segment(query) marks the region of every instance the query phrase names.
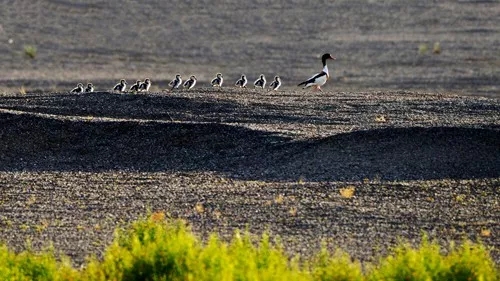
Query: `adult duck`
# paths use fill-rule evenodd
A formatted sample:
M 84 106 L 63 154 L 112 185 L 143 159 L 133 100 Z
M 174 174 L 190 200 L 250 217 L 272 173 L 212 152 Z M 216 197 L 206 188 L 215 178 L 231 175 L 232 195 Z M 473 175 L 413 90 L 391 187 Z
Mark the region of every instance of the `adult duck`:
M 299 86 L 303 86 L 304 89 L 312 86 L 317 90 L 322 91 L 321 88 L 327 81 L 329 78 L 329 74 L 328 67 L 326 61 L 329 59 L 335 60 L 336 58 L 332 56 L 328 53 L 322 55 L 321 62 L 322 60 L 323 68 L 321 72 L 314 75 L 307 80 L 297 85 Z

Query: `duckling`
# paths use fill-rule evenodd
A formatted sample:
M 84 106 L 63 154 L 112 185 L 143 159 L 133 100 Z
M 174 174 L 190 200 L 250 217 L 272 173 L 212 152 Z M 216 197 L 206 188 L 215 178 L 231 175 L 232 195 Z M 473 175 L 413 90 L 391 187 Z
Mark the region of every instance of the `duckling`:
M 182 79 L 180 74 L 176 74 L 175 78 L 169 83 L 169 86 L 172 86 L 172 90 L 174 89 L 178 89 L 182 84 Z
M 248 81 L 245 75 L 242 75 L 241 78 L 236 81 L 235 86 L 242 88 L 246 88 L 246 85 Z
M 196 75 L 191 75 L 189 79 L 184 82 L 183 87 L 188 89 L 188 90 L 194 87 L 197 81 L 196 77 L 194 76 Z
M 127 84 L 126 83 L 125 79 L 121 79 L 119 83 L 114 86 L 113 91 L 124 92 L 126 89 Z
M 272 90 L 277 91 L 281 85 L 281 80 L 279 76 L 275 76 L 273 82 L 271 82 L 270 86 Z
M 77 85 L 78 86 L 74 88 L 69 92 L 72 93 L 82 93 L 84 90 L 83 85 L 82 83 L 78 83 Z
M 223 81 L 223 75 L 221 73 L 217 73 L 215 78 L 211 81 L 211 85 L 214 87 L 222 87 Z
M 259 87 L 261 87 L 263 89 L 265 88 L 266 82 L 267 82 L 265 77 L 264 74 L 261 74 L 259 78 L 260 79 L 257 79 L 254 83 L 254 88 Z

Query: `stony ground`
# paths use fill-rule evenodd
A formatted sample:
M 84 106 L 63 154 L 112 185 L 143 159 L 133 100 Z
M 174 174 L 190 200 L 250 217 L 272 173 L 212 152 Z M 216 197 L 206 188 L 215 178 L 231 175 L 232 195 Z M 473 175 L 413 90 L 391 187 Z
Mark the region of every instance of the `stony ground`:
M 54 93 L 3 94 L 0 98 L 0 239 L 15 249 L 23 249 L 28 238 L 38 248 L 53 242 L 56 249 L 72 257 L 80 265 L 88 254 L 100 255 L 112 237 L 113 229 L 151 211 L 161 211 L 188 221 L 200 236 L 215 231 L 228 238 L 235 229 L 247 229 L 256 234 L 266 230 L 281 237 L 289 253 L 309 254 L 324 241 L 331 247 L 340 247 L 359 259 L 369 261 L 382 254 L 400 238 L 418 242 L 423 230 L 443 244 L 464 239 L 481 240 L 491 247 L 496 261 L 500 262 L 500 101 L 495 99 L 415 92 L 308 92 L 285 87 L 284 91 L 274 92 L 228 88 L 221 90 L 201 88 L 191 91 L 160 92 L 147 94 L 118 94 L 105 92 L 77 95 Z

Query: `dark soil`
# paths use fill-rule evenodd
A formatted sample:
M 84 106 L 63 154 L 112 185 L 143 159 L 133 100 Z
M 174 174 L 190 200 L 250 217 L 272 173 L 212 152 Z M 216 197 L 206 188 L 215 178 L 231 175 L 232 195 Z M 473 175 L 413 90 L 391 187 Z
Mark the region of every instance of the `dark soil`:
M 93 0 L 84 2 L 64 0 L 4 0 L 5 8 L 0 10 L 0 92 L 18 92 L 21 87 L 31 90 L 67 91 L 79 83 L 93 82 L 99 91 L 110 90 L 122 77 L 131 82 L 148 77 L 152 79 L 153 90 L 160 91 L 178 72 L 187 78 L 194 73 L 204 85 L 218 72 L 222 72 L 230 85 L 244 72 L 252 82 L 262 73 L 270 79 L 277 74 L 281 76 L 286 87 L 295 85 L 322 69 L 318 56 L 330 51 L 338 59 L 329 65 L 333 80 L 325 87 L 333 91 L 413 90 L 495 97 L 500 97 L 500 5 L 496 0 L 392 1 L 351 0 L 347 1 L 268 1 L 254 0 L 178 1 L 174 3 L 160 0 L 137 1 Z M 24 52 L 25 45 L 35 46 L 37 51 L 34 59 L 29 59 Z M 440 46 L 435 53 L 434 46 L 437 42 Z
M 227 238 L 237 227 L 258 234 L 266 229 L 281 237 L 288 253 L 310 254 L 325 240 L 330 247 L 340 247 L 358 259 L 370 261 L 396 243 L 399 237 L 418 243 L 423 230 L 443 244 L 464 239 L 481 240 L 489 246 L 496 261 L 500 262 L 500 101 L 493 99 L 413 92 L 315 92 L 286 90 L 278 92 L 229 89 L 218 90 L 202 88 L 190 92 L 182 91 L 143 94 L 116 94 L 105 92 L 77 95 L 61 93 L 9 94 L 0 98 L 0 239 L 16 250 L 23 249 L 28 238 L 36 248 L 53 243 L 56 249 L 72 257 L 77 265 L 82 263 L 86 255 L 99 254 L 111 240 L 114 228 L 151 211 L 164 211 L 172 216 L 186 219 L 201 237 L 214 230 Z M 354 196 L 349 198 L 340 194 L 342 188 L 355 188 Z

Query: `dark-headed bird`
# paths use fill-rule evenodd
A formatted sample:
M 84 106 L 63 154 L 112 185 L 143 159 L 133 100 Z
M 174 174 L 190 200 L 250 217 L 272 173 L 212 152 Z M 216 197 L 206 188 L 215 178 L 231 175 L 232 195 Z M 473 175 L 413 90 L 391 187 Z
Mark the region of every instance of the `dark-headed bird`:
M 271 82 L 270 86 L 272 90 L 277 91 L 281 85 L 281 80 L 279 76 L 275 76 L 273 82 Z
M 235 86 L 242 88 L 245 88 L 248 81 L 245 75 L 242 75 L 241 78 L 236 81 Z
M 329 73 L 326 61 L 329 59 L 335 60 L 336 58 L 332 56 L 328 53 L 327 53 L 322 56 L 321 60 L 323 65 L 323 68 L 321 72 L 314 75 L 307 80 L 297 85 L 299 86 L 303 86 L 304 89 L 308 87 L 314 86 L 314 89 L 321 91 L 321 86 L 322 86 L 326 83 L 329 78 Z
M 254 83 L 254 88 L 259 87 L 263 89 L 265 88 L 266 82 L 267 82 L 265 77 L 264 74 L 261 74 L 259 78 L 260 79 L 257 79 Z
M 151 86 L 151 80 L 148 78 L 146 78 L 145 81 L 139 84 L 139 91 L 143 91 L 148 92 Z
M 114 86 L 113 91 L 124 92 L 126 89 L 127 84 L 126 83 L 125 79 L 121 79 L 119 83 Z
M 77 85 L 78 86 L 74 88 L 69 92 L 72 93 L 82 93 L 84 90 L 83 84 L 82 83 L 78 83 Z
M 197 81 L 196 77 L 195 75 L 191 75 L 189 79 L 184 82 L 183 87 L 188 89 L 188 90 L 194 87 Z
M 94 87 L 92 83 L 88 83 L 86 89 L 85 87 L 85 92 L 88 93 L 94 92 Z
M 141 83 L 141 81 L 139 80 L 137 80 L 136 83 L 131 86 L 129 90 L 133 92 L 137 92 L 139 91 L 139 87 Z
M 176 74 L 175 78 L 169 83 L 169 86 L 173 87 L 170 89 L 178 89 L 182 84 L 182 79 L 180 74 Z
M 223 75 L 221 73 L 217 73 L 215 78 L 211 81 L 211 85 L 214 87 L 221 87 L 223 83 Z

